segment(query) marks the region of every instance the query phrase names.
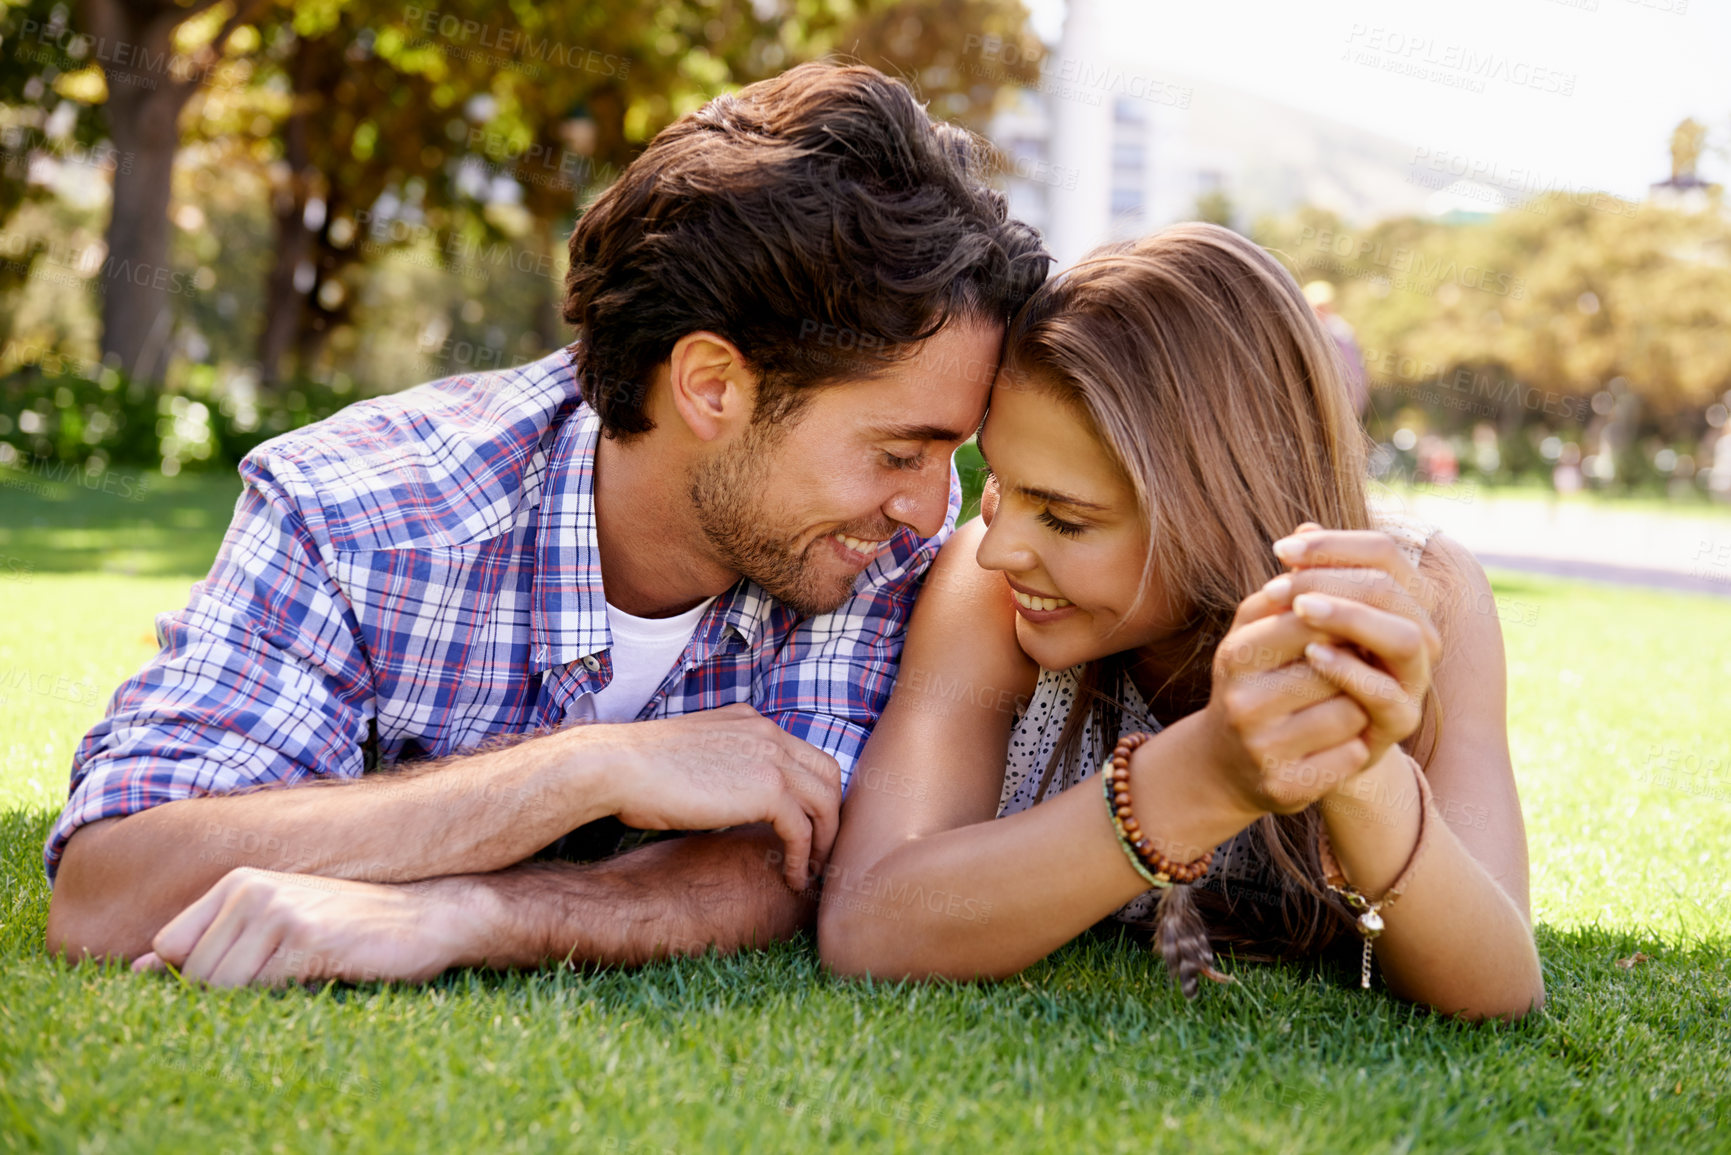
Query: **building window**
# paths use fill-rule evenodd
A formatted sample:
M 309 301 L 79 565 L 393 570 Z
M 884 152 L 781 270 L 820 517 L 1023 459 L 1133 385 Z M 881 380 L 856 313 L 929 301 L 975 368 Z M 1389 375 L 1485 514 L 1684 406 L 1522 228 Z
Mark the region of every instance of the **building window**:
M 1143 191 L 1140 187 L 1130 186 L 1117 186 L 1112 189 L 1110 202 L 1112 216 L 1139 216 L 1143 213 L 1144 205 Z
M 1133 97 L 1121 96 L 1114 100 L 1114 119 L 1118 124 L 1141 125 L 1146 123 L 1146 105 L 1144 101 Z

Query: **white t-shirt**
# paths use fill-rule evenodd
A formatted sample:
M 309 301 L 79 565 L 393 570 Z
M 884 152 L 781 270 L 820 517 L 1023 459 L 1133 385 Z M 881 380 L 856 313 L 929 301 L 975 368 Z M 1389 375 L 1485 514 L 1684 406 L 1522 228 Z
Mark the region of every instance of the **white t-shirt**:
M 568 721 L 612 723 L 633 721 L 657 690 L 671 668 L 683 652 L 700 621 L 716 597 L 711 597 L 688 611 L 668 618 L 641 618 L 606 604 L 612 641 L 609 653 L 613 678 L 600 693 L 583 695 L 572 707 Z

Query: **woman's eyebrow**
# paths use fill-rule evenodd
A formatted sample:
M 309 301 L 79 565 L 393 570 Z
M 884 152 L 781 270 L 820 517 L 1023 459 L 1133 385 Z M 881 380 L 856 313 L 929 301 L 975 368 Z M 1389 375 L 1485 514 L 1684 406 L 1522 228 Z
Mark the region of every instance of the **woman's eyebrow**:
M 1034 500 L 1050 504 L 1062 504 L 1085 510 L 1105 512 L 1108 507 L 1057 491 L 1016 484 L 1015 491 Z M 995 473 L 984 450 L 983 435 L 975 437 L 975 446 L 988 470 Z
M 1019 485 L 1014 488 L 1023 495 L 1048 504 L 1062 504 L 1084 510 L 1102 512 L 1106 511 L 1108 507 L 1057 491 Z

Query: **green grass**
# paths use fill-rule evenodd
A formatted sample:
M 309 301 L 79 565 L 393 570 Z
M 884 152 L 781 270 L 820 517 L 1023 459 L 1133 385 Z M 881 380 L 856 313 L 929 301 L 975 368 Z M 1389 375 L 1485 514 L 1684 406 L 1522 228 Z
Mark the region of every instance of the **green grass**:
M 98 572 L 131 576 L 185 576 L 194 580 L 207 573 L 217 544 L 230 520 L 242 485 L 234 472 L 172 476 L 111 470 L 77 483 L 53 480 L 53 473 L 0 469 L 0 582 L 21 575 Z
M 39 856 L 75 744 L 116 682 L 152 653 L 151 613 L 176 607 L 206 566 L 234 492 L 228 481 L 179 479 L 161 508 L 204 523 L 152 538 L 104 493 L 69 494 L 51 511 L 41 494 L 0 491 L 0 594 L 7 608 L 0 667 L 14 674 L 0 715 L 0 1015 L 0 1147 L 43 1149 L 634 1151 L 879 1149 L 917 1151 L 1731 1151 L 1731 900 L 1731 715 L 1731 600 L 1631 592 L 1514 574 L 1493 575 L 1510 658 L 1512 739 L 1531 838 L 1534 898 L 1550 1003 L 1516 1027 L 1449 1023 L 1309 967 L 1230 966 L 1240 981 L 1186 1005 L 1149 955 L 1118 939 L 1085 939 L 999 986 L 864 986 L 823 978 L 808 941 L 741 958 L 685 960 L 632 972 L 452 973 L 429 987 L 213 992 L 97 967 L 65 968 L 41 953 L 47 897 Z M 60 675 L 98 687 L 93 701 L 55 692 Z M 5 557 L 28 559 L 28 575 L 7 579 Z

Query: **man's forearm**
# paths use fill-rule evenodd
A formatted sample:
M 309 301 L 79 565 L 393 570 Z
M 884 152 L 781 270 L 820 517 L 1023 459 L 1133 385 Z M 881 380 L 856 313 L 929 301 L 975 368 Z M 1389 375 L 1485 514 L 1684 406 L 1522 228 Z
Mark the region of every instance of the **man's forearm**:
M 498 870 L 521 861 L 575 827 L 611 812 L 599 785 L 607 771 L 607 743 L 590 741 L 581 730 L 567 730 L 417 769 L 346 781 L 182 800 L 78 829 L 67 843 L 50 908 L 48 944 L 55 953 L 134 956 L 148 950 L 152 935 L 229 871 L 240 866 L 376 882 L 396 882 Z
M 598 863 L 536 862 L 489 874 L 439 880 L 428 888 L 472 911 L 483 930 L 464 964 L 516 969 L 563 961 L 631 966 L 674 955 L 699 953 L 712 946 L 725 953 L 787 938 L 811 923 L 816 911 L 815 891 L 794 892 L 783 878 L 780 840 L 766 824 L 662 841 Z

